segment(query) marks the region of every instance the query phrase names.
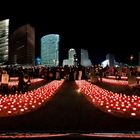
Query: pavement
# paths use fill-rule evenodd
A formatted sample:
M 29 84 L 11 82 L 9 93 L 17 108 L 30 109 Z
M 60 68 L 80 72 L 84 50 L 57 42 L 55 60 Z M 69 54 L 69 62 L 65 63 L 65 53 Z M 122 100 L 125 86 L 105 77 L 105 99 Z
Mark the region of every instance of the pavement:
M 77 92 L 78 87 L 76 85 L 74 81 L 66 81 L 51 99 L 45 105 L 38 109 L 32 112 L 23 115 L 12 117 L 1 117 L 0 120 L 0 133 L 15 132 L 22 132 L 43 133 L 88 133 L 101 132 L 105 133 L 116 132 L 123 132 L 127 133 L 134 132 L 139 132 L 140 128 L 140 119 L 128 119 L 116 117 L 109 114 L 107 114 L 101 111 L 97 108 L 92 105 L 82 94 L 82 93 Z

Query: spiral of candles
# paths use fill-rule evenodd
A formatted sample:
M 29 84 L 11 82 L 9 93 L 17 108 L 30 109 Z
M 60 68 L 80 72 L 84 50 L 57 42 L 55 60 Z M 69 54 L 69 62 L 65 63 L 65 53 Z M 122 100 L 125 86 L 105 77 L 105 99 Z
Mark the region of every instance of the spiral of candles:
M 140 97 L 136 95 L 133 95 L 129 96 L 125 94 L 119 93 L 114 93 L 110 91 L 103 89 L 84 80 L 77 80 L 76 83 L 78 86 L 80 90 L 80 92 L 84 94 L 90 101 L 93 105 L 97 107 L 101 110 L 105 112 L 110 113 L 117 116 L 129 118 L 130 117 L 136 118 L 140 118 Z
M 19 115 L 25 113 L 29 112 L 36 109 L 42 105 L 43 104 L 47 102 L 55 93 L 58 88 L 62 85 L 63 81 L 64 80 L 57 81 L 59 80 L 54 80 L 48 84 L 41 87 L 35 90 L 29 91 L 24 94 L 21 93 L 17 93 L 14 95 L 11 94 L 2 96 L 1 94 L 0 97 L 0 117 L 11 116 Z

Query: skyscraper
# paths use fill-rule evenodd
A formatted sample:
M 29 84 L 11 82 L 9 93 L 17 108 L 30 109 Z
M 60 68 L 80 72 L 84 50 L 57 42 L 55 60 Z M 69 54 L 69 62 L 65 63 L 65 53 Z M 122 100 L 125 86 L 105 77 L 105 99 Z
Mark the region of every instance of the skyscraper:
M 3 63 L 8 61 L 8 49 L 9 51 L 8 47 L 8 43 L 9 31 L 9 19 L 4 20 L 0 21 L 0 63 Z
M 71 48 L 70 50 L 69 48 L 68 55 L 68 59 L 64 59 L 63 62 L 63 66 L 68 65 L 68 66 L 72 66 L 75 65 L 74 55 L 76 55 L 76 53 L 75 49 Z
M 10 44 L 11 42 L 9 49 L 9 62 L 12 64 L 23 64 L 34 65 L 35 57 L 35 31 L 33 27 L 31 25 L 27 24 L 23 26 L 18 28 L 11 36 L 11 40 Z
M 72 65 L 70 66 L 74 65 L 74 56 L 76 53 L 75 49 L 71 48 L 69 51 L 69 56 L 68 61 L 69 59 L 69 65 Z
M 113 54 L 107 54 L 106 57 L 107 60 L 109 60 L 109 66 L 114 66 L 115 58 Z
M 91 66 L 92 64 L 91 65 L 91 60 L 89 58 L 88 51 L 84 49 L 81 49 L 81 65 L 86 67 L 87 66 Z
M 58 66 L 59 64 L 59 35 L 57 34 L 52 34 L 44 36 L 41 38 L 41 63 L 42 65 L 51 66 Z
M 74 59 L 74 56 L 76 53 L 75 49 L 71 48 L 70 50 L 69 48 L 69 59 Z

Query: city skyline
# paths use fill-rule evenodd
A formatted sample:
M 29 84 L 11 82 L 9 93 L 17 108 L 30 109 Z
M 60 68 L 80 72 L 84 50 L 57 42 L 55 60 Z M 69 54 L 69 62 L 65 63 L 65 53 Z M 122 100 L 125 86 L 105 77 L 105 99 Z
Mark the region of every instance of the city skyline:
M 24 24 L 28 23 L 32 25 L 35 29 L 36 35 L 36 57 L 40 55 L 40 38 L 47 34 L 60 34 L 60 52 L 63 52 L 60 57 L 62 64 L 62 60 L 68 58 L 68 53 L 67 53 L 70 48 L 75 48 L 77 52 L 82 48 L 87 49 L 89 53 L 89 57 L 93 63 L 101 63 L 105 58 L 106 54 L 110 53 L 114 54 L 118 62 L 130 63 L 130 56 L 133 55 L 134 57 L 133 62 L 138 65 L 138 52 L 140 51 L 139 44 L 139 39 L 138 35 L 139 29 L 139 24 L 138 20 L 135 15 L 129 13 L 125 13 L 122 9 L 118 12 L 114 10 L 113 12 L 101 11 L 96 14 L 92 11 L 89 10 L 85 11 L 78 8 L 77 10 L 73 8 L 73 12 L 70 12 L 70 9 L 66 10 L 65 8 L 65 12 L 59 11 L 57 9 L 53 9 L 54 11 L 49 12 L 49 10 L 46 10 L 45 14 L 40 14 L 44 12 L 33 13 L 27 14 L 26 11 L 23 15 L 27 16 L 19 16 L 15 15 L 13 16 L 9 15 L 0 17 L 0 21 L 8 17 L 10 18 L 10 32 L 12 32 L 18 27 Z
M 99 5 L 94 1 L 57 1 L 28 1 L 1 1 L 0 16 L 0 60 L 8 48 L 9 61 L 0 65 L 0 75 L 1 79 L 0 84 L 0 138 L 28 138 L 61 139 L 66 138 L 71 139 L 75 138 L 78 139 L 82 138 L 93 139 L 106 139 L 110 138 L 119 139 L 131 139 L 140 138 L 140 47 L 139 34 L 140 30 L 139 11 L 138 4 L 133 5 L 132 0 L 128 6 L 128 1 L 123 4 L 123 2 L 114 1 L 98 1 Z M 2 26 L 1 21 L 3 21 L 9 18 L 9 31 Z M 5 39 L 9 41 L 3 45 Z M 8 32 L 9 36 L 4 37 Z

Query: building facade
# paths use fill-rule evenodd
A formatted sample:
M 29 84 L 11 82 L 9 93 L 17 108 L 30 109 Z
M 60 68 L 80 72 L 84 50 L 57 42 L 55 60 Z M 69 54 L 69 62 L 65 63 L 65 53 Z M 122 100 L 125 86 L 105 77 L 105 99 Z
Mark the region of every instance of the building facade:
M 62 63 L 63 67 L 66 65 L 70 66 L 69 65 L 69 60 L 68 59 L 64 59 L 63 61 L 63 65 Z
M 74 54 L 75 56 L 76 52 L 75 49 L 71 48 L 71 50 L 70 48 L 68 54 L 69 52 L 69 59 L 68 57 L 69 63 L 69 67 L 71 64 L 71 66 L 75 65 Z
M 0 21 L 0 64 L 3 64 L 8 61 L 8 53 L 9 51 L 8 46 L 9 38 L 8 40 L 9 36 L 9 19 L 4 20 Z
M 114 66 L 115 60 L 115 59 L 114 55 L 109 53 L 109 54 L 106 55 L 106 60 L 109 60 L 109 66 Z
M 15 64 L 30 65 L 34 65 L 35 61 L 35 31 L 33 27 L 31 25 L 27 24 L 23 26 L 18 28 L 16 31 L 15 30 L 11 36 L 11 40 L 9 50 L 9 63 L 11 64 Z
M 76 53 L 75 49 L 71 48 L 71 50 L 70 48 L 68 52 L 69 54 L 69 59 L 74 59 L 74 56 Z
M 89 58 L 88 51 L 84 49 L 81 49 L 81 65 L 86 67 L 87 66 L 91 66 L 92 64 L 90 59 Z
M 42 65 L 51 66 L 58 66 L 59 64 L 59 35 L 57 34 L 49 34 L 51 35 L 47 35 L 41 38 L 41 63 Z
M 67 65 L 70 66 L 74 66 L 75 64 L 74 55 L 76 55 L 76 53 L 75 49 L 71 48 L 70 50 L 69 48 L 68 55 L 68 59 L 64 59 L 63 62 L 63 66 Z

